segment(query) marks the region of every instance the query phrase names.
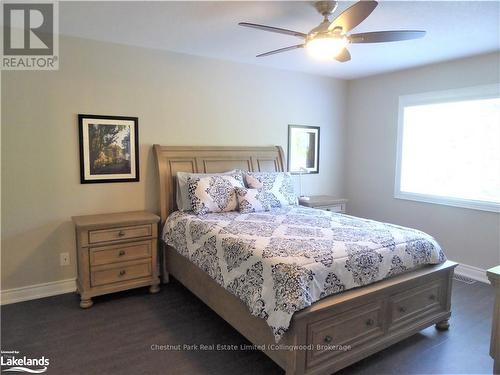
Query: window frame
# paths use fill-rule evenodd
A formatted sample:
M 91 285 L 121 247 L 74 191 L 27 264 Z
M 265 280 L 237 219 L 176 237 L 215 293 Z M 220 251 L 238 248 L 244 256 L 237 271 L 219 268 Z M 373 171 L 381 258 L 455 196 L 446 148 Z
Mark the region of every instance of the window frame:
M 401 191 L 401 181 L 402 153 L 404 125 L 404 108 L 412 106 L 472 100 L 476 100 L 496 98 L 500 98 L 500 83 L 492 84 L 463 88 L 452 90 L 428 92 L 419 94 L 403 95 L 399 97 L 396 154 L 395 179 L 394 190 L 394 198 L 399 199 L 458 207 L 493 212 L 500 212 L 500 203 L 441 196 Z

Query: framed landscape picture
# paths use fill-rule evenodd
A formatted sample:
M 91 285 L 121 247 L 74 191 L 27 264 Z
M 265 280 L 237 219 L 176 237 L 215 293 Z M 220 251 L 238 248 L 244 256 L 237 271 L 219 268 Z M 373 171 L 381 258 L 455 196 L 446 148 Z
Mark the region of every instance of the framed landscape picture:
M 139 160 L 138 117 L 89 115 L 78 114 L 80 150 L 80 167 L 81 183 L 92 183 L 125 182 L 139 181 Z
M 289 125 L 288 130 L 288 170 L 292 173 L 319 173 L 319 157 L 320 135 L 320 128 L 312 126 Z

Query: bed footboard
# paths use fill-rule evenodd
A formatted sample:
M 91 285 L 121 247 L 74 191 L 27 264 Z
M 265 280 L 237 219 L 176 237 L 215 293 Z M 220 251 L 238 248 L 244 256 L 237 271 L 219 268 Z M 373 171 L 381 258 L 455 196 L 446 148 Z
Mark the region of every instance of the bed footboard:
M 290 328 L 280 342 L 283 350 L 276 350 L 273 334 L 265 321 L 250 314 L 247 307 L 236 297 L 221 287 L 205 273 L 171 247 L 164 245 L 164 271 L 174 277 L 250 341 L 264 348 L 264 352 L 289 374 L 330 374 L 358 361 L 414 334 L 425 328 L 435 324 L 437 329 L 447 329 L 449 325 L 448 320 L 451 314 L 451 293 L 453 272 L 457 264 L 449 261 L 442 264 L 429 266 L 363 287 L 325 298 L 294 314 Z
M 293 327 L 296 340 L 313 347 L 295 353 L 296 359 L 286 368 L 287 374 L 330 374 L 358 361 L 414 334 L 425 328 L 435 324 L 437 329 L 443 330 L 449 327 L 448 320 L 451 314 L 451 299 L 452 277 L 456 263 L 447 262 L 441 265 L 425 267 L 419 270 L 322 300 L 295 314 Z

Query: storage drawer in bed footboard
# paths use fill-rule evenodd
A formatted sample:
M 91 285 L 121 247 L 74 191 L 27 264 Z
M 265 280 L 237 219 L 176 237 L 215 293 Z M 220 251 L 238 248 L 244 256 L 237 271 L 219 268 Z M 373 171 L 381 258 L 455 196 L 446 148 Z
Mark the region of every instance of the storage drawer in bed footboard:
M 301 374 L 330 374 L 411 335 L 428 326 L 448 319 L 450 314 L 451 280 L 454 265 L 452 263 L 450 271 L 397 283 L 395 278 L 331 297 L 321 303 L 325 308 L 311 307 L 309 315 L 304 311 L 296 322 L 296 327 L 299 337 L 304 337 L 307 344 L 307 350 L 296 353 L 297 368 L 286 373 Z M 330 303 L 336 299 L 340 300 L 338 304 Z M 391 287 L 381 288 L 384 283 Z M 410 273 L 399 278 L 410 277 Z
M 389 299 L 390 320 L 389 331 L 395 330 L 401 327 L 420 323 L 436 313 L 442 312 L 446 311 L 446 286 L 442 280 L 438 280 L 396 294 Z
M 336 316 L 323 319 L 309 324 L 307 328 L 308 344 L 312 344 L 312 350 L 308 350 L 307 357 L 307 367 L 313 367 L 326 360 L 330 359 L 343 353 L 347 350 L 353 350 L 361 347 L 367 342 L 383 335 L 384 333 L 384 305 L 383 301 L 377 301 L 347 311 Z

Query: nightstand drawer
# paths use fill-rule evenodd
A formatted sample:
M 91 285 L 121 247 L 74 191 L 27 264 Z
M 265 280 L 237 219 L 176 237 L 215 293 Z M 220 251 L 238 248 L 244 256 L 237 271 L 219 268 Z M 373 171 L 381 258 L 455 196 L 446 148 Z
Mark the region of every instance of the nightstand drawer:
M 91 270 L 91 283 L 93 287 L 102 285 L 115 283 L 138 278 L 147 277 L 152 275 L 151 262 L 148 258 L 148 260 L 117 263 L 111 265 L 92 267 Z
M 345 212 L 345 203 L 338 203 L 340 204 L 336 204 L 324 206 L 319 206 L 315 207 L 315 208 L 324 210 L 332 212 L 338 212 L 342 213 Z
M 152 229 L 151 225 L 142 225 L 138 226 L 120 227 L 117 228 L 101 230 L 95 230 L 89 231 L 89 243 L 92 244 L 96 243 L 112 241 L 128 239 L 134 238 L 147 237 L 152 235 Z
M 152 253 L 151 241 L 144 241 L 124 244 L 89 248 L 90 265 L 92 266 L 127 261 L 144 258 L 150 258 Z

